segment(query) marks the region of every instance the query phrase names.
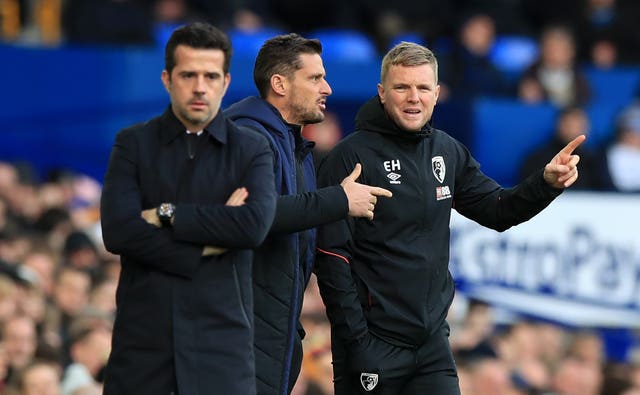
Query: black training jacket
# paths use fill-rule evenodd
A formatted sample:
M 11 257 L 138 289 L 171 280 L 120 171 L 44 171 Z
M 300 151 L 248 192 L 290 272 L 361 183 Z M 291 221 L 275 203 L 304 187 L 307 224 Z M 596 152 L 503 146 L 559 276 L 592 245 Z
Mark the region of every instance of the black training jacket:
M 347 342 L 358 340 L 368 331 L 394 344 L 413 347 L 421 344 L 442 325 L 454 294 L 454 284 L 448 268 L 450 241 L 450 214 L 453 207 L 464 216 L 499 232 L 529 219 L 546 207 L 562 191 L 545 184 L 541 169 L 514 188 L 505 189 L 481 172 L 478 163 L 462 144 L 444 132 L 427 126 L 420 132 L 407 132 L 400 129 L 388 118 L 377 96 L 361 107 L 356 119 L 356 131 L 339 143 L 319 168 L 318 186 L 332 185 L 345 177 L 357 162 L 364 166 L 359 182 L 386 188 L 393 192 L 393 198 L 378 198 L 373 221 L 352 218 L 321 227 L 318 234 L 319 253 L 315 268 L 321 292 L 335 336 Z

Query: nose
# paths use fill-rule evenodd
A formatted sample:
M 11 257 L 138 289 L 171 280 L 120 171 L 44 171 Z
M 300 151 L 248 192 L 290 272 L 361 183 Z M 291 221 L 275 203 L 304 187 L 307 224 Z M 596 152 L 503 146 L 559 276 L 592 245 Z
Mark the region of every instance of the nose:
M 416 103 L 419 102 L 419 96 L 417 87 L 411 87 L 408 93 L 408 95 L 407 100 L 412 103 Z
M 327 96 L 331 95 L 332 94 L 332 90 L 329 84 L 326 80 L 323 80 L 323 84 L 321 89 L 321 93 Z
M 206 87 L 205 76 L 197 76 L 194 89 L 194 93 L 200 94 L 204 94 L 206 91 Z

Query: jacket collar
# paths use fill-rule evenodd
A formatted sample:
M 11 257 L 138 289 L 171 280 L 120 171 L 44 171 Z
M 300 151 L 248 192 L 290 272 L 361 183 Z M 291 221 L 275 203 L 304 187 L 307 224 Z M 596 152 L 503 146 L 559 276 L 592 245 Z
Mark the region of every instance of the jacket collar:
M 186 133 L 186 128 L 175 115 L 172 110 L 171 104 L 170 104 L 160 118 L 160 132 L 162 144 L 168 144 L 180 135 Z M 227 141 L 227 124 L 221 110 L 219 110 L 217 115 L 214 118 L 203 130 L 220 143 L 225 144 Z
M 421 130 L 417 132 L 413 131 L 408 131 L 401 128 L 394 122 L 384 109 L 384 107 L 380 100 L 379 96 L 376 95 L 364 104 L 359 110 L 356 116 L 356 129 L 388 135 L 392 135 L 402 140 L 409 141 L 419 141 L 430 136 L 433 130 L 429 122 L 423 126 Z

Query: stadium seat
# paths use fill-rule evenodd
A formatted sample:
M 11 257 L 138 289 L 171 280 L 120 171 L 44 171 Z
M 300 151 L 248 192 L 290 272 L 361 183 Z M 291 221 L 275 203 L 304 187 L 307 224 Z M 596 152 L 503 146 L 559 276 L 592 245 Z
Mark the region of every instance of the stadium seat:
M 266 40 L 283 33 L 285 33 L 276 29 L 268 28 L 265 28 L 254 31 L 247 31 L 236 29 L 230 29 L 227 33 L 232 43 L 234 56 L 249 59 L 253 62 L 255 59 L 261 47 Z
M 584 67 L 584 72 L 591 89 L 592 98 L 586 107 L 591 121 L 592 130 L 587 143 L 594 147 L 604 143 L 612 137 L 615 130 L 615 121 L 617 114 L 635 98 L 640 88 L 640 68 L 618 68 L 606 70 L 602 70 L 591 67 Z
M 365 34 L 359 31 L 347 29 L 321 29 L 308 33 L 307 38 L 317 38 L 322 42 L 323 48 L 323 59 L 328 62 L 337 61 L 344 63 L 364 63 L 377 61 L 378 53 L 373 41 Z
M 511 78 L 516 78 L 529 66 L 535 61 L 538 55 L 539 51 L 538 43 L 532 38 L 525 36 L 505 35 L 497 37 L 489 55 L 492 62 L 497 68 Z
M 547 141 L 553 135 L 556 116 L 558 110 L 550 104 L 532 105 L 524 104 L 516 100 L 482 98 L 475 101 L 472 113 L 472 123 L 474 127 L 472 153 L 482 166 L 483 172 L 497 181 L 504 186 L 514 186 L 519 180 L 519 169 L 523 159 L 531 150 Z
M 155 45 L 159 48 L 164 48 L 174 30 L 180 27 L 182 24 L 178 23 L 158 22 L 153 25 L 153 34 Z

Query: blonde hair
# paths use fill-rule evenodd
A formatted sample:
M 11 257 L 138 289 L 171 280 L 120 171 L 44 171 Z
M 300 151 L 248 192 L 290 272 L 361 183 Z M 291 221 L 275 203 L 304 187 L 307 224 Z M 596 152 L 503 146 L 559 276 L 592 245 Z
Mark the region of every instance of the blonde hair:
M 438 81 L 438 66 L 436 56 L 432 51 L 425 47 L 415 43 L 402 41 L 398 44 L 388 51 L 384 57 L 382 63 L 380 80 L 383 84 L 391 66 L 401 65 L 402 66 L 418 66 L 426 64 L 432 65 L 434 71 L 436 85 Z

